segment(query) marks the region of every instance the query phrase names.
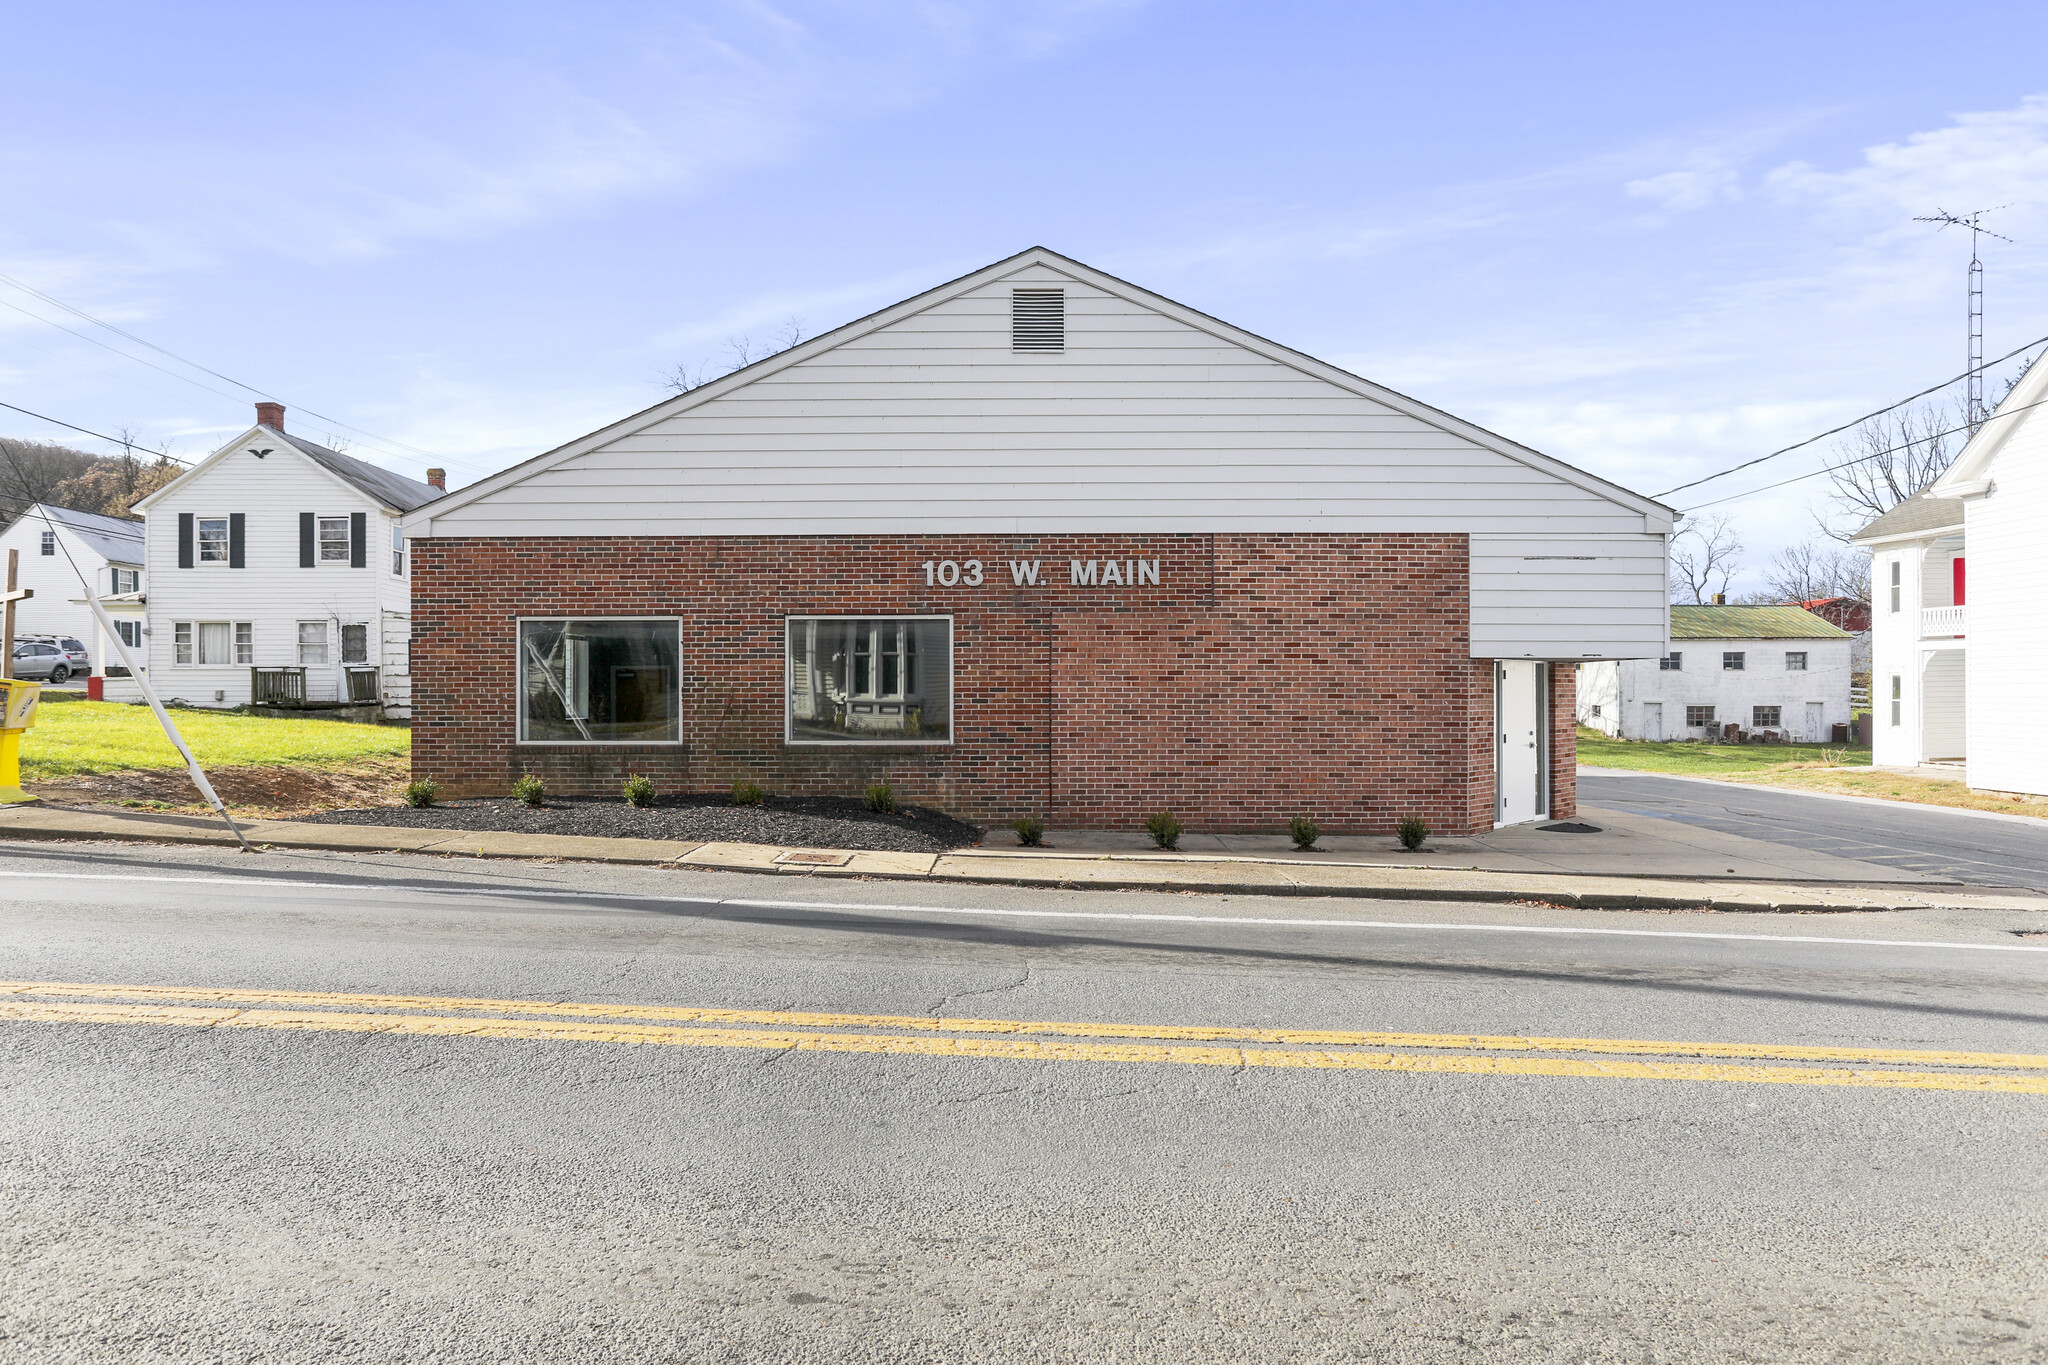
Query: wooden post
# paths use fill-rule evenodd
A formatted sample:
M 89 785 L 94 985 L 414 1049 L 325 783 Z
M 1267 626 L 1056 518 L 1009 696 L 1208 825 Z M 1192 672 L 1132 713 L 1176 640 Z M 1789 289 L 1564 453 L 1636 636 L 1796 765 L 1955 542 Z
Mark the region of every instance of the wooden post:
M 11 679 L 14 675 L 13 655 L 15 642 L 16 601 L 33 597 L 33 590 L 18 588 L 19 550 L 10 548 L 7 553 L 4 593 L 0 595 L 0 640 L 0 679 Z

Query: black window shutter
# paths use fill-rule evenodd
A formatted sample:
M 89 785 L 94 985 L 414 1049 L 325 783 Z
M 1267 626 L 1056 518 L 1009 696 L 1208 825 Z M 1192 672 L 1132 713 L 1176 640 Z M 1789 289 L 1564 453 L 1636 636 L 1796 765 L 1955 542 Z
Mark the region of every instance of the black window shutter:
M 300 513 L 300 567 L 314 567 L 316 563 L 316 519 L 314 513 Z
M 351 549 L 351 566 L 357 568 L 367 567 L 367 514 L 359 512 L 351 514 L 350 521 Z
M 229 568 L 240 569 L 245 567 L 245 532 L 246 516 L 241 513 L 231 513 L 229 519 Z
M 190 513 L 179 513 L 177 528 L 178 540 L 178 567 L 183 568 L 194 567 L 194 515 Z

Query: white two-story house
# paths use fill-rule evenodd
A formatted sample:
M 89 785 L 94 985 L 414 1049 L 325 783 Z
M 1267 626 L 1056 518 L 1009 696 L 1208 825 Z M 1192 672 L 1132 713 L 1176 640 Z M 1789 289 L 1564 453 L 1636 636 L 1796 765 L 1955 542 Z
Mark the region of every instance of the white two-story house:
M 1871 551 L 1873 577 L 1871 675 L 1872 759 L 1877 766 L 1964 765 L 1968 752 L 1965 706 L 1968 692 L 1965 515 L 1962 501 L 1923 494 L 1904 501 L 1859 531 L 1855 542 Z
M 258 424 L 137 505 L 147 520 L 147 668 L 159 694 L 200 706 L 376 704 L 391 719 L 410 716 L 410 564 L 398 518 L 441 495 L 442 471 L 430 470 L 424 484 L 284 432 L 282 405 L 258 403 Z
M 2048 364 L 2036 362 L 1975 433 L 1954 462 L 1929 488 L 1863 529 L 1856 541 L 1872 551 L 1874 761 L 1882 765 L 1959 761 L 1971 788 L 2048 795 L 2048 737 L 2032 718 L 2048 686 L 2048 417 Z
M 16 630 L 20 636 L 47 635 L 78 640 L 88 648 L 93 671 L 119 665 L 85 598 L 85 583 L 102 600 L 130 648 L 141 644 L 144 535 L 143 521 L 36 504 L 0 534 L 0 565 L 9 549 L 19 551 L 19 585 L 35 593 L 17 607 Z

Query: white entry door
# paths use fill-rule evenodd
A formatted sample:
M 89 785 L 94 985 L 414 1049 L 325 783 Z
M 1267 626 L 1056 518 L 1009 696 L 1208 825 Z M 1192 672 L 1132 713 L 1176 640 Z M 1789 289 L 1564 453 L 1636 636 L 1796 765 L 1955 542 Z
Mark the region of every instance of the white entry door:
M 1807 702 L 1806 707 L 1806 738 L 1811 742 L 1826 742 L 1829 737 L 1825 731 L 1825 704 L 1821 702 Z
M 1643 704 L 1644 735 L 1645 740 L 1653 742 L 1662 742 L 1664 738 L 1662 707 L 1661 702 L 1649 702 Z
M 1542 751 L 1540 731 L 1542 664 L 1524 661 L 1500 661 L 1496 662 L 1497 803 L 1496 824 L 1506 825 L 1532 821 L 1542 815 Z

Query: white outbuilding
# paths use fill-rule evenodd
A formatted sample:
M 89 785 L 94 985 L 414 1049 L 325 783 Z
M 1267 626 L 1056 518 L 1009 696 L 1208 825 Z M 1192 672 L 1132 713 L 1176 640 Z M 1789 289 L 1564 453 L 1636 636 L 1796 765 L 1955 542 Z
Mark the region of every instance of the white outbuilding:
M 1789 741 L 1827 742 L 1837 726 L 1849 724 L 1852 636 L 1811 612 L 1795 606 L 1674 606 L 1670 608 L 1670 651 L 1661 658 L 1594 662 L 1582 665 L 1578 693 L 1578 722 L 1609 735 L 1631 740 L 1701 739 L 1724 733 L 1727 725 Z

